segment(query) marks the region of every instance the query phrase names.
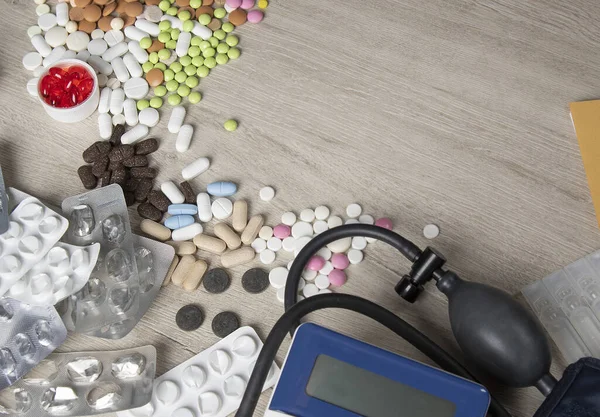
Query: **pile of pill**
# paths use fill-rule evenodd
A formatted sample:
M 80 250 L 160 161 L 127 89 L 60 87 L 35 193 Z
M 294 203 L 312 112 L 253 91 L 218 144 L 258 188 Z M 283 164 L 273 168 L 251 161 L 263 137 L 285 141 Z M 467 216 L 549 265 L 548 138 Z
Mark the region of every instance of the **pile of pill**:
M 40 83 L 40 96 L 49 105 L 59 108 L 69 108 L 77 105 L 83 102 L 91 95 L 94 85 L 94 81 L 91 74 L 81 65 L 72 65 L 64 67 L 54 67 L 49 70 L 48 74 L 43 77 Z

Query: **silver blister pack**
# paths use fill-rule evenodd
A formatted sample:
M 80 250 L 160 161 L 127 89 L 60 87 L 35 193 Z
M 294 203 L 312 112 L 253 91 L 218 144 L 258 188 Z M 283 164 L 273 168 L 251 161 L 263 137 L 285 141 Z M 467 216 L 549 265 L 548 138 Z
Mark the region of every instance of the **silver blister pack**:
M 156 364 L 156 349 L 151 345 L 142 347 L 115 351 L 63 353 L 51 355 L 26 375 L 16 384 L 7 390 L 0 392 L 0 415 L 24 417 L 69 416 L 87 416 L 125 410 L 143 406 L 151 400 Z
M 0 390 L 13 384 L 63 343 L 67 335 L 67 331 L 59 315 L 53 306 L 32 306 L 10 298 L 0 298 Z
M 139 283 L 131 230 L 127 207 L 121 187 L 115 184 L 65 199 L 62 204 L 62 211 L 69 220 L 70 226 L 65 236 L 68 242 L 76 245 L 101 244 L 100 254 L 96 266 L 87 284 L 77 293 L 68 299 L 72 304 L 72 317 L 75 330 L 82 333 L 88 333 L 136 316 L 139 306 Z

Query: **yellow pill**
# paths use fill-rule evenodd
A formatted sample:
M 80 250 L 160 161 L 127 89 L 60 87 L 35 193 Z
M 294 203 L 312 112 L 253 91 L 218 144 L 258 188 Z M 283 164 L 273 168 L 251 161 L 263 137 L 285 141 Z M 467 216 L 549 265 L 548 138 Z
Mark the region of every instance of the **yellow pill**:
M 260 9 L 264 9 L 267 8 L 268 4 L 269 4 L 267 0 L 259 0 L 258 2 L 258 6 Z

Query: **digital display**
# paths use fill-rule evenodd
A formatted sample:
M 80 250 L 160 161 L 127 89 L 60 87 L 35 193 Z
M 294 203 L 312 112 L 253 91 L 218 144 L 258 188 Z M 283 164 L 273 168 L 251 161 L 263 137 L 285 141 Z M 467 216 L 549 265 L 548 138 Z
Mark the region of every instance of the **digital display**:
M 456 406 L 453 402 L 443 399 L 407 385 L 326 355 L 319 355 L 316 360 L 305 391 L 310 396 L 355 413 L 365 417 L 454 417 L 456 412 Z

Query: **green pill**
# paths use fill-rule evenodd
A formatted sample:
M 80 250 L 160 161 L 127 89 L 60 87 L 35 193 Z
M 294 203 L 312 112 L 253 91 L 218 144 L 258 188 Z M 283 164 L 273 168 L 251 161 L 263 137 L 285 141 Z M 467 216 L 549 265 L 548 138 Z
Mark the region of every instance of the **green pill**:
M 158 97 L 162 97 L 166 95 L 167 94 L 167 90 L 165 86 L 164 85 L 160 85 L 160 86 L 155 87 L 153 91 L 154 91 L 154 95 Z
M 196 9 L 202 6 L 202 0 L 190 0 L 190 7 Z
M 204 66 L 205 66 L 210 69 L 214 68 L 217 64 L 216 59 L 213 57 L 207 57 L 204 62 Z
M 172 39 L 165 43 L 165 47 L 171 50 L 172 50 L 176 49 L 177 41 Z
M 165 12 L 171 7 L 171 3 L 167 0 L 162 0 L 158 5 L 160 9 L 164 12 Z
M 139 42 L 140 47 L 144 49 L 148 49 L 152 44 L 152 39 L 149 37 L 143 37 Z
M 164 81 L 167 82 L 173 80 L 175 75 L 174 71 L 170 69 L 166 69 L 163 74 L 164 78 Z
M 197 56 L 192 59 L 192 63 L 190 63 L 196 67 L 200 67 L 199 66 L 203 65 L 204 61 L 204 58 L 200 56 Z
M 219 40 L 224 40 L 226 36 L 226 32 L 224 30 L 220 29 L 213 33 L 213 36 Z
M 166 64 L 162 63 L 163 62 L 158 62 L 158 63 L 154 65 L 154 68 L 160 69 L 161 71 L 165 71 L 167 69 Z
M 202 56 L 203 54 L 204 58 L 213 57 L 216 53 L 215 49 L 213 47 L 209 47 L 202 51 Z
M 183 23 L 182 30 L 185 32 L 190 32 L 193 30 L 194 26 L 194 22 L 190 20 L 188 20 Z
M 158 63 L 159 59 L 158 54 L 157 52 L 153 52 L 149 54 L 149 62 L 150 62 L 154 64 Z
M 192 46 L 199 46 L 203 39 L 197 36 L 193 36 L 190 42 L 191 47 Z
M 228 35 L 225 40 L 228 46 L 233 47 L 237 45 L 238 45 L 239 41 L 238 37 L 235 35 Z
M 170 31 L 171 27 L 171 22 L 168 20 L 164 20 L 159 23 L 159 28 L 161 32 L 163 32 Z
M 231 47 L 227 53 L 227 54 L 229 58 L 234 60 L 239 58 L 240 54 L 240 50 L 238 48 L 232 47 L 232 49 Z
M 179 29 L 172 29 L 170 35 L 172 40 L 178 40 L 179 36 L 181 32 Z
M 193 65 L 191 64 L 187 66 L 184 69 L 185 74 L 186 74 L 189 76 L 195 75 L 197 70 L 197 68 Z
M 192 75 L 191 75 L 186 79 L 185 84 L 190 88 L 195 88 L 199 83 L 199 82 L 198 78 Z
M 160 42 L 165 43 L 171 40 L 171 36 L 169 32 L 160 32 L 157 38 Z
M 235 28 L 234 25 L 229 22 L 226 22 L 225 24 L 224 22 L 221 28 L 224 32 L 228 33 L 232 32 Z
M 146 73 L 150 71 L 150 70 L 154 68 L 154 64 L 152 62 L 148 61 L 142 65 L 142 68 L 145 74 Z
M 214 11 L 214 16 L 219 19 L 221 19 L 225 17 L 227 13 L 227 11 L 223 8 L 216 8 Z
M 161 107 L 163 103 L 163 99 L 160 97 L 154 97 L 150 99 L 150 107 L 157 109 Z
M 187 10 L 180 10 L 178 14 L 179 19 L 185 22 L 186 21 L 190 20 L 191 16 L 191 13 Z
M 219 40 L 215 37 L 214 36 L 210 38 L 209 41 L 212 47 L 214 48 L 219 44 Z
M 169 68 L 175 73 L 182 71 L 183 67 L 183 66 L 180 62 L 176 61 L 172 63 Z
M 171 92 L 175 91 L 179 87 L 179 83 L 175 80 L 170 80 L 172 81 L 169 81 L 165 84 L 167 91 Z
M 198 67 L 197 72 L 196 74 L 201 78 L 203 78 L 209 75 L 210 71 L 209 68 L 203 65 Z
M 236 120 L 230 119 L 231 120 L 227 120 L 224 124 L 224 128 L 228 131 L 232 132 L 238 129 L 238 124 Z
M 175 16 L 177 15 L 178 9 L 179 8 L 175 7 L 172 6 L 167 9 L 165 13 L 168 15 Z
M 190 94 L 191 90 L 190 89 L 187 85 L 183 84 L 179 86 L 179 87 L 177 90 L 177 94 L 178 94 L 182 97 L 186 97 Z
M 209 24 L 210 23 L 212 19 L 210 15 L 208 14 L 201 14 L 198 19 L 199 23 L 205 26 Z
M 138 111 L 140 111 L 150 106 L 150 104 L 148 100 L 143 99 L 136 102 L 138 103 L 136 104 Z
M 179 83 L 184 83 L 187 78 L 187 74 L 183 71 L 182 71 L 175 74 L 175 81 Z
M 225 54 L 229 51 L 230 47 L 225 43 L 220 43 L 217 47 L 216 49 L 217 53 L 221 54 Z
M 193 58 L 199 56 L 201 51 L 200 52 L 200 48 L 197 46 L 191 46 L 188 50 L 188 55 Z
M 188 97 L 188 101 L 193 104 L 196 104 L 200 102 L 202 98 L 201 94 L 199 92 L 195 91 L 196 92 L 191 92 Z
M 170 105 L 175 106 L 180 104 L 182 100 L 181 96 L 180 96 L 177 94 L 171 94 L 168 98 L 167 100 Z
M 198 45 L 201 51 L 203 51 L 207 48 L 211 47 L 211 46 L 210 42 L 206 41 L 203 41 Z
M 171 56 L 171 51 L 168 49 L 162 49 L 158 51 L 158 56 L 160 60 L 168 60 Z
M 222 65 L 226 64 L 228 62 L 229 58 L 225 53 L 218 53 L 215 58 L 217 64 Z
M 185 55 L 179 59 L 179 61 L 183 67 L 187 66 L 191 64 L 192 59 L 189 55 Z

